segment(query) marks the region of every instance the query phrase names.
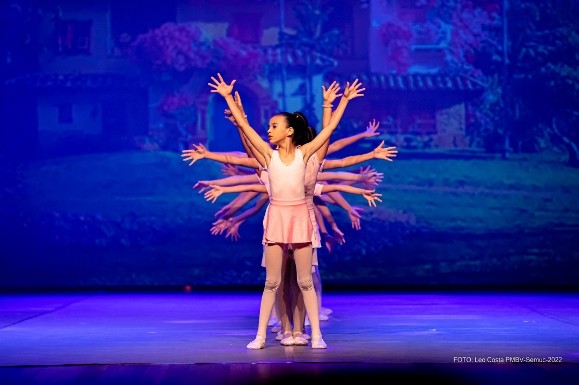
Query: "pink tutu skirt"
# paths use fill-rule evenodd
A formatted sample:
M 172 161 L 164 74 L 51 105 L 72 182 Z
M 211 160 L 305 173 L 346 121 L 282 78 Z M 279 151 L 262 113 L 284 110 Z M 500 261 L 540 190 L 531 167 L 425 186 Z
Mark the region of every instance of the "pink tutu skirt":
M 312 242 L 313 225 L 308 208 L 304 200 L 297 204 L 287 204 L 284 202 L 277 202 L 272 200 L 266 211 L 264 219 L 264 230 L 263 243 L 279 243 L 283 244 L 302 243 L 308 243 Z

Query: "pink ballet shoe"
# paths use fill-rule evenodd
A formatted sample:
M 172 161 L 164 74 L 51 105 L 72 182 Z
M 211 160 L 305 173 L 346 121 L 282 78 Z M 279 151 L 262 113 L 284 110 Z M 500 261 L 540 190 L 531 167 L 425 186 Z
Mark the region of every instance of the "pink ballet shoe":
M 327 316 L 331 315 L 333 312 L 334 311 L 328 308 L 322 307 L 320 311 L 320 314 L 323 314 Z
M 327 347 L 327 345 L 323 339 L 321 335 L 313 335 L 311 340 L 312 346 L 311 344 L 312 349 L 326 349 Z
M 283 333 L 283 337 L 280 342 L 281 345 L 287 346 L 291 346 L 295 345 L 295 341 L 291 331 L 287 331 Z
M 256 350 L 263 349 L 265 346 L 265 338 L 261 336 L 257 335 L 256 338 L 247 345 L 247 349 Z
M 294 345 L 301 346 L 306 346 L 308 343 L 308 339 L 305 338 L 303 333 L 299 332 L 294 332 L 293 335 Z

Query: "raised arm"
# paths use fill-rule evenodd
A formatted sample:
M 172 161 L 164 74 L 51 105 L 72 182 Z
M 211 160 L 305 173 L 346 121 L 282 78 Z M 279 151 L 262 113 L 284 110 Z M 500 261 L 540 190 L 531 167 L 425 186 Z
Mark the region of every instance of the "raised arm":
M 235 125 L 237 129 L 243 146 L 248 156 L 258 159 L 260 164 L 265 164 L 265 159 L 249 141 L 247 137 L 243 132 L 239 125 L 233 116 L 232 111 L 228 109 L 225 110 L 226 118 L 229 120 Z M 237 105 L 242 113 L 245 121 L 247 121 L 247 116 L 244 109 L 239 92 L 236 91 L 234 94 L 234 100 Z
M 263 140 L 244 118 L 243 114 L 237 105 L 232 95 L 233 86 L 237 80 L 233 80 L 230 84 L 225 83 L 220 73 L 217 78 L 211 76 L 212 83 L 208 83 L 209 86 L 213 88 L 211 92 L 219 93 L 225 100 L 233 116 L 238 123 L 239 127 L 246 136 L 250 143 L 255 147 L 258 152 L 262 154 L 266 161 L 266 164 L 261 165 L 266 168 L 273 150 L 268 143 Z
M 322 127 L 329 125 L 332 114 L 333 103 L 338 96 L 342 96 L 339 92 L 340 88 L 338 83 L 334 80 L 327 89 L 322 85 L 322 94 L 323 98 L 322 109 Z M 330 141 L 329 137 L 316 152 L 318 159 L 322 160 L 325 156 L 328 150 Z
M 346 88 L 338 106 L 334 112 L 329 122 L 311 142 L 307 143 L 302 146 L 302 151 L 304 154 L 304 159 L 306 162 L 313 153 L 316 153 L 329 138 L 337 126 L 342 116 L 349 101 L 354 98 L 363 96 L 362 92 L 366 89 L 361 87 L 361 82 L 360 84 L 357 79 L 351 84 L 347 83 Z M 318 154 L 319 161 L 321 161 L 325 158 L 326 154 Z
M 361 139 L 365 138 L 369 138 L 381 134 L 377 130 L 380 123 L 373 119 L 368 125 L 368 126 L 364 132 L 334 141 L 329 147 L 326 154 L 330 154 L 336 152 L 353 143 Z

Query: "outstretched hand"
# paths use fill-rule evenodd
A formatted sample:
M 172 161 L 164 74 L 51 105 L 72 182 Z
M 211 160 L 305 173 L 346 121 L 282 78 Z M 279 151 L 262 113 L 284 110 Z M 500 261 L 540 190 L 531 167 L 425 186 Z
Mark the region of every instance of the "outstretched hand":
M 364 132 L 363 135 L 366 139 L 367 138 L 375 136 L 380 135 L 380 132 L 377 132 L 377 128 L 378 129 L 380 125 L 381 124 L 374 119 L 370 122 L 369 122 L 368 126 Z
M 236 165 L 230 164 L 224 164 L 221 169 L 222 170 L 222 174 L 228 177 L 233 176 L 242 175 L 242 173 L 240 169 Z
M 199 190 L 198 193 L 200 193 L 210 188 L 210 182 L 206 181 L 198 181 L 193 187 L 193 189 L 197 189 Z
M 218 219 L 217 221 L 213 223 L 213 225 L 210 230 L 211 235 L 219 235 L 230 228 L 232 224 L 230 220 L 224 219 Z
M 239 228 L 242 222 L 244 221 L 239 221 L 230 226 L 226 233 L 226 238 L 231 238 L 232 241 L 236 241 L 240 239 Z
M 361 177 L 360 183 L 365 189 L 372 190 L 382 181 L 383 177 L 383 173 L 378 172 L 370 166 L 365 167 L 361 167 L 359 173 Z
M 223 188 L 221 186 L 215 185 L 209 185 L 210 189 L 206 192 L 205 192 L 204 196 L 207 201 L 211 201 L 211 203 L 214 203 L 217 199 L 223 192 Z
M 342 97 L 349 101 L 350 100 L 354 98 L 364 96 L 363 91 L 365 91 L 365 88 L 360 88 L 362 85 L 357 78 L 351 85 L 348 81 L 347 83 Z
M 193 149 L 183 150 L 182 153 L 183 161 L 190 161 L 189 166 L 193 165 L 196 161 L 205 157 L 206 149 L 200 142 L 198 145 L 193 144 Z
M 330 84 L 330 85 L 326 90 L 325 86 L 322 86 L 323 99 L 325 103 L 329 103 L 331 104 L 338 96 L 342 96 L 342 94 L 338 94 L 340 88 L 339 84 L 335 81 Z
M 383 195 L 381 194 L 373 192 L 376 190 L 365 190 L 364 194 L 363 192 L 363 197 L 368 201 L 368 205 L 376 207 L 376 201 L 382 202 L 382 201 L 379 197 Z
M 212 77 L 211 76 L 211 80 L 214 82 L 212 83 L 208 83 L 208 85 L 212 88 L 211 92 L 219 93 L 220 95 L 224 97 L 228 96 L 232 94 L 234 84 L 235 84 L 236 80 L 232 80 L 230 84 L 227 84 L 223 79 L 220 73 L 217 74 L 218 78 Z
M 338 227 L 334 222 L 331 226 L 332 230 L 333 230 L 334 238 L 337 242 L 337 243 L 341 245 L 345 244 L 346 240 L 345 239 L 344 234 Z
M 374 158 L 379 159 L 381 159 L 389 161 L 393 161 L 392 157 L 393 158 L 396 157 L 398 152 L 395 147 L 391 147 L 383 148 L 384 142 L 383 140 L 373 151 L 374 153 Z

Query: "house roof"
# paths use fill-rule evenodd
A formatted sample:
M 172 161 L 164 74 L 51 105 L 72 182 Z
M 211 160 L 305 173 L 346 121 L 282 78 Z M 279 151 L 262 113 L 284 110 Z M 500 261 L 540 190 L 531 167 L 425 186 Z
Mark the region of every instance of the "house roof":
M 267 46 L 261 48 L 265 56 L 265 60 L 266 64 L 276 67 L 280 67 L 284 64 L 289 68 L 296 68 L 305 67 L 307 63 L 306 56 L 303 51 L 291 47 L 287 47 L 284 49 L 278 46 Z M 337 66 L 337 60 L 322 54 L 315 52 L 313 54 L 313 63 L 315 72 L 325 72 Z
M 6 86 L 16 86 L 28 88 L 88 88 L 101 89 L 105 88 L 126 89 L 132 89 L 144 86 L 139 78 L 120 74 L 102 73 L 98 74 L 94 73 L 79 73 L 75 74 L 67 73 L 36 73 L 26 75 L 6 81 Z
M 355 73 L 347 76 L 340 74 L 328 75 L 326 80 L 333 81 L 337 81 L 344 84 L 348 81 L 352 81 L 357 78 L 364 86 L 368 90 L 411 91 L 463 91 L 467 92 L 480 91 L 485 88 L 483 80 L 465 75 L 431 74 L 391 74 L 369 73 Z

